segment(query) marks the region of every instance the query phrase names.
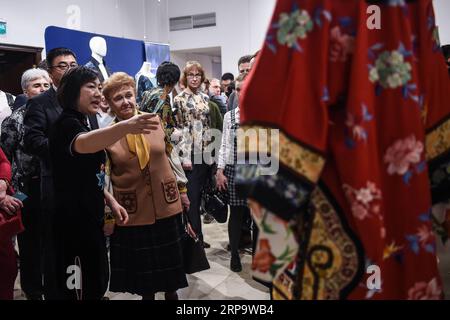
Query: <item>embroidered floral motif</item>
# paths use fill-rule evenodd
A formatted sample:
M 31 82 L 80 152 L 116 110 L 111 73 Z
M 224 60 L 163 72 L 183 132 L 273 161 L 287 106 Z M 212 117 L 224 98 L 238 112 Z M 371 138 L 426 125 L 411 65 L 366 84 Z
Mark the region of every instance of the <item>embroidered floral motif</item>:
M 362 104 L 361 109 L 361 115 L 359 120 L 354 114 L 348 113 L 346 123 L 347 127 L 345 131 L 346 137 L 346 141 L 345 139 L 346 145 L 350 148 L 354 148 L 357 142 L 362 141 L 367 142 L 368 137 L 368 133 L 364 125 L 369 122 L 373 121 L 373 115 L 369 113 L 368 108 L 365 104 Z
M 177 183 L 174 181 L 172 182 L 163 183 L 163 187 L 165 198 L 168 203 L 172 203 L 177 201 L 179 197 L 178 194 L 178 190 Z
M 331 20 L 332 22 L 332 15 L 330 11 L 322 9 L 324 8 L 320 6 L 314 10 L 313 19 L 317 26 L 322 27 L 323 23 L 322 18 L 323 17 L 330 22 Z
M 290 13 L 291 14 L 283 13 L 280 15 L 278 24 L 279 28 L 277 35 L 278 42 L 282 45 L 286 45 L 290 48 L 295 48 L 300 51 L 300 46 L 298 42 L 300 40 L 306 39 L 308 33 L 311 32 L 314 26 L 313 22 L 308 12 L 304 10 L 297 9 Z
M 380 206 L 379 202 L 382 198 L 381 190 L 377 188 L 375 183 L 367 182 L 366 188 L 362 188 L 358 190 L 353 188 L 350 186 L 345 184 L 343 188 L 348 200 L 351 204 L 352 210 L 354 217 L 359 220 L 363 220 L 375 217 L 381 220 L 383 219 L 380 213 Z
M 324 9 L 320 6 L 314 10 L 312 17 L 308 11 L 300 9 L 298 5 L 294 3 L 291 12 L 289 13 L 284 12 L 279 15 L 277 22 L 272 25 L 266 39 L 266 43 L 271 50 L 275 53 L 277 52 L 277 44 L 291 48 L 299 52 L 304 52 L 299 42 L 299 41 L 307 38 L 308 34 L 312 32 L 314 28 L 314 24 L 321 28 L 324 24 L 325 20 L 331 23 L 332 19 L 332 15 L 330 11 Z
M 410 63 L 405 60 L 408 58 L 413 57 L 413 52 L 406 49 L 403 43 L 400 43 L 399 48 L 393 51 L 384 51 L 380 54 L 376 53 L 385 46 L 381 43 L 377 43 L 369 49 L 369 59 L 374 60 L 374 64 L 369 64 L 369 80 L 376 85 L 376 95 L 378 96 L 382 94 L 383 89 L 395 89 L 402 88 L 402 94 L 404 99 L 410 99 L 417 103 L 420 108 L 423 108 L 423 98 L 417 94 L 417 85 L 409 82 L 412 80 L 412 67 Z
M 271 252 L 271 247 L 269 241 L 266 239 L 263 239 L 259 240 L 259 251 L 255 254 L 252 265 L 252 270 L 256 270 L 260 272 L 264 273 L 268 272 L 271 268 L 271 267 L 276 260 L 276 259 Z
M 408 300 L 438 300 L 442 298 L 442 290 L 438 283 L 437 279 L 433 278 L 429 283 L 423 282 L 419 282 L 414 285 L 408 292 Z
M 419 220 L 425 223 L 418 227 L 416 234 L 408 235 L 406 237 L 410 248 L 415 254 L 419 254 L 421 248 L 427 252 L 433 254 L 435 253 L 436 249 L 435 237 L 431 227 L 431 221 L 432 217 L 430 212 L 419 215 Z
M 383 253 L 383 260 L 386 260 L 393 256 L 395 256 L 398 258 L 400 258 L 400 252 L 403 248 L 403 246 L 397 246 L 394 240 L 390 245 L 386 246 Z
M 283 178 L 282 176 L 276 175 L 271 176 L 260 176 L 260 181 L 268 187 L 275 192 L 279 194 L 279 196 L 289 202 L 293 206 L 299 208 L 304 204 L 307 198 L 310 194 L 310 191 L 304 188 L 301 183 L 296 183 Z
M 130 192 L 117 192 L 117 199 L 120 204 L 127 210 L 128 214 L 132 214 L 136 213 L 137 209 L 137 198 L 136 193 L 137 192 L 134 191 Z
M 349 55 L 353 54 L 355 47 L 355 37 L 353 37 L 343 33 L 338 25 L 331 30 L 330 37 L 330 60 L 333 62 L 343 62 L 347 61 Z
M 380 54 L 375 62 L 375 66 L 369 65 L 370 70 L 369 77 L 371 82 L 381 85 L 384 89 L 395 89 L 406 85 L 412 78 L 411 72 L 412 68 L 411 64 L 409 62 L 405 62 L 405 56 L 400 49 L 395 51 L 385 51 Z
M 394 175 L 397 174 L 403 176 L 404 184 L 408 184 L 414 173 L 420 174 L 426 169 L 426 161 L 421 161 L 424 148 L 423 142 L 417 141 L 416 136 L 412 135 L 404 140 L 398 140 L 388 149 L 383 161 L 389 165 L 387 170 L 390 175 Z
M 264 281 L 271 281 L 276 277 L 283 273 L 286 268 L 294 262 L 298 251 L 298 244 L 294 236 L 293 232 L 289 223 L 279 218 L 274 214 L 257 203 L 250 200 L 249 205 L 256 223 L 257 223 L 260 231 L 256 253 L 253 261 L 252 268 L 255 277 Z
M 96 176 L 98 180 L 98 186 L 103 190 L 106 184 L 106 179 L 105 181 L 106 176 L 105 171 L 105 165 L 103 164 L 102 163 L 100 171 Z

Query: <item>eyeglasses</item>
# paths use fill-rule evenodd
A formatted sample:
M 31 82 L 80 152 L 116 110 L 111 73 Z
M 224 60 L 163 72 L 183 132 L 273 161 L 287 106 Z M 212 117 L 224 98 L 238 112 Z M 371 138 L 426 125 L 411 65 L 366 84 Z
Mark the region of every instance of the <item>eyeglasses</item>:
M 64 63 L 61 63 L 55 66 L 50 67 L 53 68 L 57 68 L 63 71 L 68 70 L 70 68 L 74 68 L 78 66 L 78 64 L 76 63 L 71 63 L 69 66 L 69 64 L 62 62 Z
M 198 79 L 199 79 L 203 76 L 200 74 L 188 74 L 187 77 L 191 79 L 197 78 Z
M 249 68 L 247 69 L 243 69 L 239 71 L 241 73 L 239 74 L 248 73 L 252 70 Z

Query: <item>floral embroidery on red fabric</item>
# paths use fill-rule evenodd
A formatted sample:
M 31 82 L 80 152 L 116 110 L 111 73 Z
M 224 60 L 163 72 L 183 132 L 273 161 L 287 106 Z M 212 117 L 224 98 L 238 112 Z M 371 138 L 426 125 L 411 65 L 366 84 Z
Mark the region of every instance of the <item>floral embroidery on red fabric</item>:
M 345 142 L 347 147 L 354 148 L 357 142 L 362 141 L 367 142 L 368 138 L 368 132 L 365 125 L 373 120 L 373 115 L 368 111 L 368 107 L 364 104 L 362 104 L 361 109 L 361 116 L 357 116 L 349 112 L 347 116 L 346 125 L 346 131 L 345 129 L 346 138 Z
M 414 285 L 408 292 L 408 300 L 437 300 L 441 299 L 442 295 L 442 290 L 438 283 L 437 279 L 433 278 L 429 283 L 423 282 L 419 282 Z
M 405 139 L 398 140 L 387 150 L 383 161 L 388 165 L 387 171 L 389 175 L 398 175 L 403 176 L 404 183 L 408 185 L 414 173 L 421 174 L 426 168 L 426 162 L 422 160 L 422 155 L 424 152 L 424 144 L 420 141 L 418 141 L 414 135 L 412 135 Z
M 342 33 L 340 28 L 341 27 L 337 26 L 331 29 L 330 36 L 330 60 L 333 62 L 345 62 L 348 60 L 348 56 L 353 54 L 355 46 L 355 38 L 346 34 Z

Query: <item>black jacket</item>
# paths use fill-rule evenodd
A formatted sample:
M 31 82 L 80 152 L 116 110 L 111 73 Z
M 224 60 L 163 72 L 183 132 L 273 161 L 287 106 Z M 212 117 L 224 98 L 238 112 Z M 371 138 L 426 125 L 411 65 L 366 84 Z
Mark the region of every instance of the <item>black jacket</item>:
M 24 119 L 25 132 L 24 137 L 24 143 L 26 152 L 39 157 L 41 165 L 41 177 L 52 177 L 51 171 L 49 151 L 48 140 L 49 132 L 51 127 L 61 114 L 62 110 L 57 100 L 56 91 L 52 88 L 38 96 L 28 100 L 27 105 L 27 110 Z M 98 124 L 96 116 L 89 116 L 89 119 L 92 129 L 98 129 Z
M 105 80 L 103 75 L 99 67 L 99 63 L 96 59 L 92 58 L 91 59 L 88 63 L 86 63 L 85 67 L 89 68 L 96 71 L 98 75 L 100 81 L 102 84 Z M 104 61 L 103 60 L 103 64 L 105 68 L 108 75 L 109 76 L 111 76 L 112 73 L 110 69 L 106 66 L 106 62 Z

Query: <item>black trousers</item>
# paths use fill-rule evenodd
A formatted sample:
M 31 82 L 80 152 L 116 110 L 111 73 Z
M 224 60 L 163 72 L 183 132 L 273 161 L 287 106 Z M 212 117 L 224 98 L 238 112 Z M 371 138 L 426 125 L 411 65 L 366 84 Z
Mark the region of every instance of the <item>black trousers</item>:
M 210 171 L 208 165 L 204 164 L 193 164 L 193 170 L 189 171 L 185 171 L 186 176 L 188 180 L 187 189 L 188 187 L 188 195 L 190 202 L 190 208 L 188 212 L 188 217 L 190 221 L 191 225 L 193 229 L 196 233 L 201 241 L 203 241 L 202 227 L 200 211 L 201 199 L 201 194 L 203 187 L 207 181 L 207 175 Z
M 230 215 L 228 223 L 228 230 L 230 246 L 232 256 L 235 256 L 239 254 L 239 242 L 241 237 L 242 229 L 242 224 L 244 220 L 245 215 L 249 213 L 249 208 L 245 206 L 230 206 Z
M 55 300 L 60 298 L 61 294 L 58 290 L 55 276 L 56 272 L 55 263 L 56 265 L 55 254 L 54 222 L 55 212 L 55 201 L 53 179 L 51 176 L 43 176 L 41 179 L 41 199 L 42 217 L 43 249 L 44 253 L 43 257 L 44 287 L 44 296 L 46 300 Z
M 18 235 L 18 241 L 20 256 L 20 280 L 22 289 L 28 298 L 42 296 L 43 292 L 43 251 L 42 242 L 43 238 L 42 225 L 42 214 L 40 198 L 40 178 L 30 179 L 25 180 L 23 191 L 28 197 L 24 202 L 24 206 L 22 210 L 22 219 L 25 230 Z
M 98 300 L 102 299 L 107 289 L 109 280 L 109 266 L 105 239 L 103 231 L 103 226 L 98 222 L 85 216 L 78 218 L 79 214 L 74 214 L 75 210 L 63 216 L 55 217 L 55 226 L 54 230 L 55 244 L 55 273 L 53 277 L 56 283 L 59 296 L 56 300 Z M 67 212 L 71 209 L 61 208 L 56 212 Z
M 244 221 L 248 216 L 251 219 L 250 209 L 245 206 L 230 206 L 230 215 L 228 225 L 228 230 L 229 238 L 231 253 L 233 255 L 239 255 L 239 244 L 240 240 L 243 230 L 242 226 Z M 252 254 L 254 255 L 256 251 L 257 240 L 259 232 L 257 225 L 253 220 L 251 220 L 252 240 Z

